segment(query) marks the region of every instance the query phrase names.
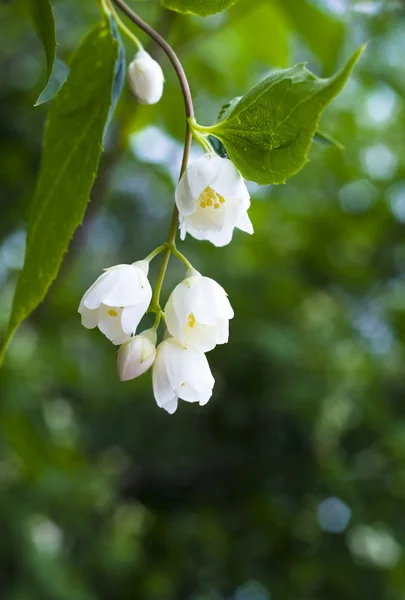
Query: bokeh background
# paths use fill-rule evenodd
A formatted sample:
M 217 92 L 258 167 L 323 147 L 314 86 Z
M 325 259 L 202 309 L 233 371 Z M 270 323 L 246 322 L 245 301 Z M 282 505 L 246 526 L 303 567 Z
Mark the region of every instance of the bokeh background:
M 201 272 L 218 280 L 227 290 L 235 310 L 229 345 L 218 347 L 208 356 L 216 379 L 215 395 L 205 408 L 181 403 L 174 417 L 157 408 L 152 395 L 150 375 L 122 385 L 116 375 L 116 349 L 99 332 L 82 329 L 76 310 L 81 296 L 104 267 L 140 259 L 166 238 L 184 135 L 183 106 L 178 84 L 165 57 L 149 45 L 164 67 L 167 83 L 163 100 L 155 107 L 140 107 L 125 89 L 112 126 L 86 219 L 73 240 L 59 276 L 45 301 L 16 334 L 0 376 L 0 599 L 9 600 L 405 600 L 405 9 L 403 1 L 295 0 L 242 0 L 230 11 L 204 20 L 165 12 L 154 0 L 130 3 L 175 46 L 189 76 L 199 123 L 212 124 L 222 104 L 246 91 L 273 69 L 305 60 L 316 74 L 329 75 L 366 39 L 371 42 L 344 91 L 323 116 L 322 128 L 345 144 L 346 150 L 314 144 L 307 167 L 284 186 L 259 188 L 251 184 L 254 237 L 237 231 L 231 245 L 221 249 L 188 238 L 180 248 Z M 25 227 L 40 157 L 41 138 L 47 107 L 32 107 L 45 79 L 43 51 L 17 1 L 0 4 L 0 334 L 4 330 L 24 251 Z M 96 2 L 55 0 L 60 56 L 66 60 L 97 16 Z M 164 291 L 165 297 L 183 276 L 183 268 L 172 259 Z

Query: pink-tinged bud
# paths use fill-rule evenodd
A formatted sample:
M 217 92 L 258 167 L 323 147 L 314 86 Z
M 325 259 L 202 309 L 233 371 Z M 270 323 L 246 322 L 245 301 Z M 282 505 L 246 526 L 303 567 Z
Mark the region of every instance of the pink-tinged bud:
M 127 381 L 135 378 L 146 372 L 153 365 L 156 355 L 156 346 L 157 338 L 155 330 L 149 329 L 125 342 L 119 349 L 117 363 L 119 377 L 121 381 Z

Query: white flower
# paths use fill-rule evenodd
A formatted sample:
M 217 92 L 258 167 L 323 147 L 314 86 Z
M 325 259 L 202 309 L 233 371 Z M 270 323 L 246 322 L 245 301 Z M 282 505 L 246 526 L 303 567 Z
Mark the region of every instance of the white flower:
M 250 196 L 241 175 L 229 159 L 222 158 L 214 153 L 206 153 L 188 166 L 176 189 L 176 204 L 179 211 L 181 239 L 184 239 L 187 232 L 199 240 L 207 240 L 218 246 L 224 246 L 231 241 L 235 226 L 249 234 L 253 234 L 253 227 L 247 213 L 250 203 Z
M 156 356 L 156 344 L 157 338 L 156 331 L 149 329 L 134 337 L 122 345 L 118 353 L 117 363 L 119 376 L 121 381 L 125 381 L 133 379 L 145 373 L 152 365 Z
M 147 277 L 149 265 L 146 261 L 139 261 L 129 265 L 118 265 L 106 270 L 89 289 L 84 295 L 80 303 L 78 311 L 81 315 L 83 326 L 89 329 L 97 327 L 112 342 L 117 345 L 127 341 L 131 335 L 135 334 L 137 326 L 148 308 L 152 295 L 152 290 Z
M 157 103 L 161 98 L 163 93 L 164 79 L 164 74 L 159 64 L 145 51 L 141 50 L 136 55 L 133 61 L 129 64 L 128 71 L 128 77 L 130 86 L 140 103 L 148 105 Z
M 171 335 L 178 339 L 182 344 L 199 352 L 206 352 L 213 349 L 216 344 L 227 343 L 229 335 L 229 319 L 233 318 L 234 313 L 225 291 L 219 284 L 212 279 L 201 275 L 193 269 L 189 269 L 187 278 L 178 284 L 170 296 L 165 308 L 165 318 L 167 327 Z
M 172 414 L 176 411 L 179 398 L 188 402 L 198 402 L 201 406 L 206 404 L 210 399 L 215 381 L 211 373 L 208 362 L 204 354 L 185 347 L 178 340 L 170 338 L 161 343 L 158 347 L 152 374 L 153 390 L 157 405 Z

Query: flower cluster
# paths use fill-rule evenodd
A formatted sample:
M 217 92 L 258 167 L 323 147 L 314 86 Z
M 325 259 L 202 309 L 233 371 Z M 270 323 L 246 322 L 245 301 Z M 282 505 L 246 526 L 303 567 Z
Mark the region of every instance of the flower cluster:
M 235 315 L 225 291 L 218 283 L 196 271 L 174 245 L 175 230 L 171 240 L 154 251 L 145 259 L 131 264 L 118 265 L 106 270 L 83 296 L 79 306 L 83 327 L 97 328 L 115 345 L 120 345 L 118 356 L 118 374 L 122 381 L 134 379 L 153 367 L 152 379 L 154 396 L 158 405 L 171 414 L 176 411 L 179 399 L 205 405 L 212 395 L 214 380 L 205 354 L 217 345 L 227 343 L 229 335 L 229 321 Z M 175 201 L 179 218 L 180 237 L 183 241 L 187 233 L 199 240 L 207 240 L 219 247 L 230 243 L 235 227 L 252 235 L 253 228 L 247 213 L 250 203 L 250 197 L 242 177 L 232 162 L 216 155 L 205 136 L 192 131 L 205 150 L 204 155 L 189 165 L 176 188 Z M 140 103 L 153 104 L 159 101 L 163 93 L 164 77 L 160 65 L 138 44 L 140 49 L 128 69 L 129 85 Z M 160 290 L 166 266 L 153 294 L 148 278 L 150 261 L 162 250 L 176 255 L 187 267 L 186 277 L 172 292 L 163 311 L 159 303 Z M 137 334 L 139 323 L 148 310 L 157 315 L 153 327 Z M 157 330 L 163 317 L 166 327 L 164 338 L 158 345 Z
M 172 292 L 163 311 L 157 306 L 153 306 L 152 291 L 148 278 L 150 260 L 156 255 L 157 250 L 147 258 L 129 265 L 118 265 L 106 270 L 82 297 L 79 307 L 83 326 L 90 329 L 97 327 L 113 344 L 121 346 L 118 353 L 118 373 L 122 382 L 139 376 L 153 366 L 152 378 L 154 395 L 158 406 L 170 413 L 176 412 L 179 399 L 205 405 L 212 395 L 214 380 L 205 354 L 217 345 L 227 343 L 229 334 L 229 321 L 235 315 L 224 289 L 212 279 L 204 276 L 189 266 L 184 280 L 178 284 Z M 253 229 L 247 213 L 250 203 L 249 195 L 242 178 L 230 160 L 209 152 L 190 164 L 177 187 L 175 197 L 179 215 L 181 237 L 184 238 L 187 232 L 199 240 L 209 240 L 218 247 L 230 242 L 235 227 L 252 234 Z M 152 328 L 136 334 L 139 323 L 149 309 L 158 315 Z M 162 316 L 166 325 L 164 340 L 157 346 L 157 329 Z

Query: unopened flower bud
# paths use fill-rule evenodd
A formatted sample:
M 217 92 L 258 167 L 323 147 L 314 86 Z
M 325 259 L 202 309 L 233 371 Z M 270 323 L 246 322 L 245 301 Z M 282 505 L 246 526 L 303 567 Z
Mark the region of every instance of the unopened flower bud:
M 131 89 L 138 99 L 140 103 L 148 105 L 154 104 L 158 102 L 162 96 L 164 83 L 164 74 L 159 64 L 145 51 L 141 50 L 136 55 L 133 61 L 129 64 L 128 71 L 128 77 Z
M 153 364 L 156 356 L 156 346 L 157 338 L 155 330 L 149 329 L 132 338 L 121 346 L 118 355 L 117 365 L 119 377 L 121 381 L 125 381 L 133 379 L 145 373 Z

